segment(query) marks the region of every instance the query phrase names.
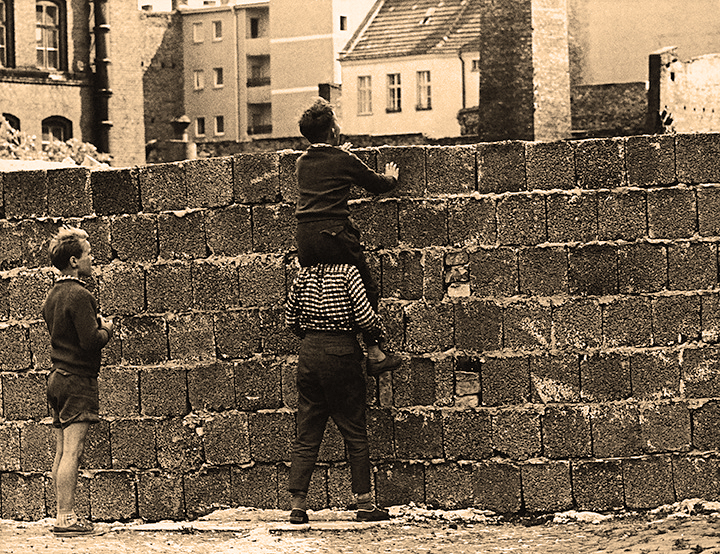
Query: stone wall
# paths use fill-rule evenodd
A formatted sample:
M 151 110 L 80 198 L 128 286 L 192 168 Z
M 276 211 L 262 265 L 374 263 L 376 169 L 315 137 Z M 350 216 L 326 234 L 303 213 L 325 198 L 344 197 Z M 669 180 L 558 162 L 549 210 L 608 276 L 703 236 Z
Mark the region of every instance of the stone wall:
M 375 497 L 380 504 L 424 503 L 447 508 L 471 506 L 507 513 L 582 510 L 646 509 L 684 498 L 720 499 L 718 426 L 720 422 L 718 245 L 720 232 L 720 134 L 692 134 L 544 143 L 508 142 L 459 146 L 387 147 L 357 151 L 370 164 L 379 168 L 392 159 L 401 167 L 401 184 L 394 195 L 372 200 L 356 193 L 352 208 L 382 287 L 381 309 L 390 331 L 390 346 L 407 357 L 402 367 L 391 375 L 368 379 L 369 426 Z M 92 428 L 80 480 L 79 511 L 95 520 L 193 518 L 226 504 L 286 509 L 289 456 L 294 435 L 296 396 L 293 377 L 298 343 L 283 327 L 282 304 L 294 272 L 294 164 L 299 151 L 282 151 L 122 169 L 92 170 L 77 168 L 0 174 L 3 202 L 0 226 L 0 517 L 35 520 L 55 513 L 50 475 L 54 443 L 44 395 L 49 361 L 47 333 L 39 311 L 54 277 L 46 258 L 47 241 L 61 223 L 80 225 L 91 234 L 96 267 L 94 290 L 104 314 L 115 316 L 119 330 L 105 351 L 100 380 L 102 423 Z M 346 454 L 337 429 L 330 425 L 310 490 L 310 507 L 344 506 L 351 502 Z

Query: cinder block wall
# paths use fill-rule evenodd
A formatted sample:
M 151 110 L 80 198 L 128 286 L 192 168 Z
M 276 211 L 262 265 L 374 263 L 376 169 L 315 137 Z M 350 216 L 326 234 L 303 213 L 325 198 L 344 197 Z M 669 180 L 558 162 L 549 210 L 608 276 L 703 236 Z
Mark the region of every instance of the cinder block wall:
M 720 499 L 720 378 L 718 248 L 720 237 L 720 134 L 697 134 L 549 143 L 509 142 L 447 147 L 388 147 L 358 151 L 361 157 L 379 168 L 392 159 L 402 168 L 398 193 L 374 201 L 357 194 L 352 207 L 382 286 L 382 308 L 394 348 L 408 358 L 396 373 L 368 381 L 369 423 L 375 494 L 380 504 L 425 503 L 446 508 L 473 506 L 498 512 L 645 509 L 686 498 Z M 39 309 L 54 277 L 45 256 L 48 239 L 62 222 L 79 225 L 91 234 L 96 264 L 94 289 L 104 314 L 115 316 L 120 328 L 106 352 L 100 380 L 102 423 L 92 428 L 77 496 L 81 513 L 95 520 L 193 518 L 220 506 L 287 507 L 288 464 L 295 424 L 294 372 L 298 342 L 283 329 L 282 304 L 295 271 L 293 202 L 295 150 L 131 168 L 91 171 L 81 168 L 1 174 L 3 212 L 0 224 L 0 517 L 35 520 L 55 513 L 50 471 L 54 445 L 44 394 L 49 361 L 48 342 Z M 339 432 L 330 426 L 308 499 L 312 509 L 351 503 L 348 465 Z

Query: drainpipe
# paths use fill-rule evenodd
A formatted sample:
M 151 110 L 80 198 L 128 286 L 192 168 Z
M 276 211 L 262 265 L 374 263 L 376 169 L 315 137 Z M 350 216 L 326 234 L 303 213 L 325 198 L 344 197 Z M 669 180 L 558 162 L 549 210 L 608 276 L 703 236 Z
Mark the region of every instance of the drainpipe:
M 113 124 L 109 117 L 109 100 L 112 95 L 108 69 L 111 62 L 108 56 L 108 35 L 110 28 L 108 21 L 108 0 L 94 0 L 94 7 L 95 25 L 94 29 L 95 37 L 95 62 L 96 66 L 95 83 L 95 104 L 97 145 L 98 151 L 105 153 L 110 153 L 109 134 Z
M 462 48 L 458 52 L 458 56 L 460 60 L 461 67 L 462 99 L 462 109 L 466 108 L 466 86 L 465 63 L 462 56 Z

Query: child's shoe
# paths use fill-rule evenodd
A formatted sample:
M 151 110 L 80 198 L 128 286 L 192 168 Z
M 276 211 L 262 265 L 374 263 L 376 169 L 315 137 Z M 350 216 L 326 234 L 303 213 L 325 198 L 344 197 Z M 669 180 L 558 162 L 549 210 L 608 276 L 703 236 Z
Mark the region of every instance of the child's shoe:
M 93 523 L 78 519 L 66 527 L 54 526 L 51 531 L 56 537 L 69 537 L 90 536 L 102 534 L 95 530 Z
M 297 509 L 292 509 L 289 520 L 293 524 L 304 524 L 308 523 L 309 519 L 305 510 Z
M 385 358 L 380 361 L 373 361 L 368 358 L 367 363 L 367 373 L 369 376 L 376 377 L 385 372 L 397 369 L 402 363 L 403 359 L 399 356 L 394 354 L 386 353 Z

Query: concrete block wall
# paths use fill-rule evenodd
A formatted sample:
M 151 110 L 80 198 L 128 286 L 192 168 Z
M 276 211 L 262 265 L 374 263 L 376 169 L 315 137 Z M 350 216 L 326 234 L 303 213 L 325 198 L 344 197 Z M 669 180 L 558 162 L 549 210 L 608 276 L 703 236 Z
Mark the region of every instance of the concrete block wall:
M 390 346 L 407 357 L 399 371 L 368 381 L 369 426 L 375 497 L 383 506 L 413 502 L 448 508 L 472 506 L 504 513 L 650 508 L 684 498 L 719 499 L 720 343 L 718 256 L 720 201 L 720 134 L 695 134 L 632 137 L 549 143 L 508 142 L 446 147 L 386 147 L 356 152 L 376 168 L 391 160 L 399 164 L 402 178 L 396 192 L 374 200 L 354 192 L 352 208 L 382 288 L 381 309 L 390 333 Z M 54 445 L 44 392 L 50 353 L 40 307 L 55 276 L 46 259 L 47 242 L 61 223 L 72 223 L 89 231 L 97 271 L 92 283 L 103 314 L 115 316 L 119 330 L 105 352 L 100 381 L 102 423 L 93 427 L 84 458 L 78 498 L 80 512 L 95 520 L 193 518 L 220 506 L 288 507 L 286 484 L 295 424 L 294 374 L 298 341 L 283 328 L 283 299 L 297 269 L 294 248 L 295 150 L 118 169 L 92 170 L 78 168 L 0 174 L 3 203 L 0 232 L 0 518 L 36 519 L 55 514 L 50 472 Z M 308 497 L 312 509 L 352 503 L 347 459 L 339 432 L 330 424 Z

